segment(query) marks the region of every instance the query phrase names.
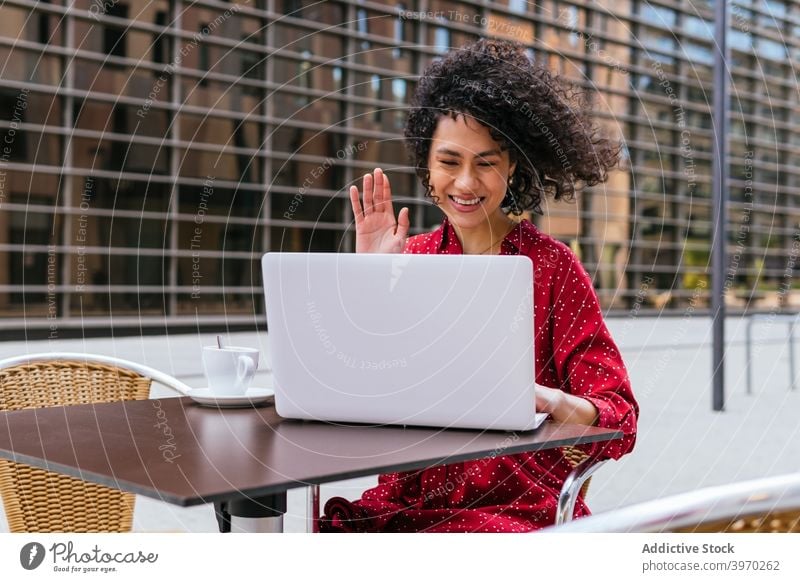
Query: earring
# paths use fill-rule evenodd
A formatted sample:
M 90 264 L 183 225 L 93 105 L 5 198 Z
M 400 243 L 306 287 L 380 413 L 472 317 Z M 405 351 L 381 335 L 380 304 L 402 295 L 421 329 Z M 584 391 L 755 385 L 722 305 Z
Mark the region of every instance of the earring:
M 508 180 L 508 187 L 506 195 L 504 201 L 504 205 L 511 208 L 513 214 L 518 215 L 521 213 L 518 202 L 517 197 L 512 187 L 516 184 L 516 176 L 512 175 Z
M 438 197 L 434 195 L 432 187 L 428 184 L 427 189 L 426 187 L 425 198 L 431 199 L 430 200 L 430 202 L 435 206 L 439 206 L 439 201 Z

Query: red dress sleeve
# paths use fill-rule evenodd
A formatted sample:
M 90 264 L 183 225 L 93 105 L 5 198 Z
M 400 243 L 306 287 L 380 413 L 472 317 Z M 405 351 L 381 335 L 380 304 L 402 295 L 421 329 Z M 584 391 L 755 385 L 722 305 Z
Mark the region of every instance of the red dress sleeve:
M 561 389 L 591 401 L 599 412 L 596 426 L 621 430 L 625 433 L 624 439 L 584 446 L 583 451 L 605 458 L 617 459 L 633 448 L 637 428 L 638 406 L 633 394 L 628 374 L 620 353 L 605 323 L 591 279 L 575 255 L 566 245 L 562 245 L 551 291 L 550 303 L 551 333 L 553 366 Z
M 404 485 L 409 480 L 408 476 L 400 473 L 388 473 L 379 476 L 378 485 L 364 492 L 361 499 L 354 503 L 340 497 L 334 497 L 327 501 L 324 510 L 324 514 L 320 521 L 320 531 L 324 533 L 345 532 L 358 533 L 379 531 L 386 527 L 389 521 L 398 513 L 409 508 L 413 503 L 404 502 Z

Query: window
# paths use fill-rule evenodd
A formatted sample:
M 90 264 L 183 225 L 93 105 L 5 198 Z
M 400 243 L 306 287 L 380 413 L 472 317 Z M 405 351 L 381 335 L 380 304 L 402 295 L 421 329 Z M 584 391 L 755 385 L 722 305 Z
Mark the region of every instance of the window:
M 343 70 L 341 66 L 334 66 L 331 71 L 333 82 L 333 87 L 335 92 L 340 92 L 343 88 Z
M 525 52 L 528 58 L 531 63 L 535 63 L 536 62 L 535 51 L 532 47 L 525 48 Z
M 7 279 L 8 283 L 22 287 L 34 285 L 57 284 L 59 276 L 59 268 L 51 269 L 48 276 L 48 264 L 49 256 L 45 253 L 26 250 L 21 252 L 10 253 L 8 264 Z M 10 243 L 18 245 L 40 245 L 53 244 L 55 240 L 50 237 L 53 230 L 52 220 L 48 215 L 31 212 L 22 213 L 17 211 L 9 212 L 9 221 L 8 234 Z M 29 291 L 11 293 L 10 303 L 37 303 L 40 297 Z M 33 195 L 29 201 L 34 204 L 52 205 L 48 199 L 38 200 Z M 55 262 L 59 262 L 56 254 Z
M 579 41 L 577 30 L 579 21 L 578 16 L 578 9 L 574 6 L 570 6 L 562 10 L 561 16 L 565 25 L 570 31 L 569 38 L 569 42 L 572 47 L 576 47 Z
M 744 52 L 748 52 L 752 49 L 751 34 L 743 32 L 734 28 L 729 31 L 728 37 L 731 48 Z
M 131 159 L 129 155 L 130 142 L 115 140 L 111 142 L 110 153 L 110 157 L 106 160 L 107 168 L 114 170 L 124 170 L 126 163 L 131 163 Z M 111 117 L 112 121 L 112 132 L 123 135 L 129 134 L 128 114 L 126 106 L 115 106 Z
M 152 57 L 153 63 L 163 64 L 167 62 L 168 46 L 168 37 L 166 32 L 155 32 L 152 45 Z M 158 11 L 155 16 L 154 23 L 156 26 L 163 27 L 167 25 L 167 13 L 163 11 Z
M 312 63 L 308 60 L 311 56 L 311 51 L 305 50 L 301 53 L 304 60 L 297 62 L 297 77 L 296 82 L 299 87 L 308 90 L 312 90 L 312 80 L 311 75 Z M 309 104 L 310 100 L 308 95 L 297 95 L 295 101 L 297 105 L 304 105 Z
M 714 62 L 714 56 L 712 53 L 710 48 L 691 42 L 685 42 L 683 45 L 684 52 L 691 61 L 707 65 L 712 66 Z
M 381 99 L 381 79 L 379 75 L 373 74 L 370 81 L 372 94 L 372 98 L 377 99 Z M 375 105 L 373 112 L 373 120 L 380 123 L 382 111 L 382 107 Z
M 786 51 L 784 45 L 774 41 L 763 38 L 758 38 L 756 42 L 756 49 L 759 55 L 768 59 L 777 60 L 782 60 L 786 58 Z
M 767 14 L 763 15 L 759 15 L 758 22 L 762 26 L 779 30 L 783 28 L 781 20 L 786 17 L 786 5 L 782 2 L 771 0 L 763 0 L 761 8 Z
M 111 24 L 107 24 L 104 28 L 103 36 L 104 52 L 110 56 L 124 57 L 127 55 L 126 46 L 126 30 L 123 25 Z M 106 15 L 119 18 L 128 18 L 128 10 L 127 6 L 120 4 L 106 6 Z
M 437 26 L 434 30 L 434 47 L 436 51 L 442 54 L 448 51 L 451 45 L 450 30 L 443 26 Z
M 49 20 L 50 15 L 45 12 L 40 12 L 38 15 L 38 42 L 41 44 L 48 44 L 50 39 Z M 44 0 L 40 3 L 49 4 L 51 0 Z
M 665 63 L 674 64 L 674 57 L 670 54 L 676 50 L 676 44 L 674 36 L 670 33 L 659 32 L 653 29 L 646 29 L 641 35 L 641 45 L 647 57 Z
M 207 23 L 202 23 L 199 28 L 201 35 L 201 39 L 198 48 L 198 68 L 203 74 L 199 82 L 200 86 L 207 86 L 207 81 L 205 73 L 210 69 L 210 54 L 209 47 L 203 40 L 206 35 L 202 32 L 205 30 L 209 30 Z
M 302 11 L 303 9 L 301 0 L 284 0 L 282 3 L 282 12 L 287 15 L 296 18 L 302 18 L 303 16 Z
M 399 45 L 407 41 L 405 34 L 405 26 L 404 17 L 400 15 L 406 12 L 406 7 L 404 3 L 398 3 L 396 7 L 398 14 L 395 19 L 394 24 L 394 38 L 395 42 L 398 46 L 393 49 L 393 58 L 400 58 L 403 52 Z
M 527 0 L 509 0 L 509 10 L 520 14 L 524 14 L 527 9 Z
M 407 101 L 407 97 L 408 85 L 406 80 L 397 78 L 392 80 L 392 96 L 393 100 L 396 104 L 394 111 L 395 129 L 401 129 L 404 127 L 406 113 L 404 106 Z
M 631 87 L 635 90 L 643 91 L 644 92 L 659 93 L 658 85 L 658 81 L 649 75 L 635 74 L 631 76 Z
M 707 21 L 693 16 L 685 15 L 683 22 L 683 27 L 685 31 L 693 35 L 709 40 L 713 39 L 714 33 L 714 25 Z
M 0 161 L 18 160 L 27 161 L 27 147 L 26 133 L 17 127 L 20 123 L 24 123 L 28 106 L 28 94 L 7 89 L 3 89 L 0 93 L 0 119 L 12 122 L 12 127 L 0 129 L 0 142 L 3 146 L 0 150 Z
M 240 76 L 242 79 L 255 80 L 263 80 L 261 64 L 262 60 L 257 52 L 242 50 L 238 53 L 240 58 Z M 242 85 L 242 92 L 247 95 L 260 96 L 259 88 L 248 85 Z M 243 36 L 242 40 L 247 42 L 248 36 Z
M 368 18 L 366 10 L 360 7 L 357 11 L 357 29 L 358 33 L 365 35 L 369 33 L 368 24 Z M 368 40 L 362 40 L 361 45 L 361 50 L 367 50 L 370 48 L 370 44 Z
M 676 24 L 676 14 L 674 10 L 661 7 L 646 2 L 641 7 L 641 16 L 644 21 L 654 26 L 662 28 L 670 28 Z

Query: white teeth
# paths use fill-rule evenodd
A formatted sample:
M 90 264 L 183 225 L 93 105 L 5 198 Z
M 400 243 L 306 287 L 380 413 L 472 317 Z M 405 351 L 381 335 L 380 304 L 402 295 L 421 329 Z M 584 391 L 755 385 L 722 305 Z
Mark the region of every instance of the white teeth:
M 480 203 L 480 198 L 479 198 L 468 200 L 451 197 L 451 199 L 455 200 L 458 203 L 462 205 L 475 205 L 479 203 Z

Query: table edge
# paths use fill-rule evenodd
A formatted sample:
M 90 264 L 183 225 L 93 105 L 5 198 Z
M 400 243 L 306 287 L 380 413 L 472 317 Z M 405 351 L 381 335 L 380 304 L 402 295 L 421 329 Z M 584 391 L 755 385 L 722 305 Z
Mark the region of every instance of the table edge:
M 456 453 L 443 457 L 437 457 L 408 462 L 379 465 L 365 469 L 345 471 L 332 476 L 326 476 L 291 482 L 279 485 L 241 489 L 235 497 L 225 493 L 214 494 L 203 497 L 186 496 L 159 491 L 124 479 L 110 478 L 106 475 L 93 472 L 19 453 L 14 453 L 0 448 L 0 459 L 24 464 L 89 482 L 183 507 L 195 506 L 241 498 L 256 498 L 283 492 L 293 489 L 369 476 L 389 472 L 399 472 L 480 459 L 489 455 L 476 456 L 470 453 Z M 575 446 L 574 438 L 564 438 L 559 440 L 532 446 L 528 444 L 518 445 L 510 444 L 502 450 L 502 456 L 515 454 L 536 452 L 566 446 Z M 609 429 L 605 433 L 581 436 L 581 445 L 619 439 L 625 435 L 622 431 Z M 180 465 L 176 462 L 176 467 L 180 470 Z

